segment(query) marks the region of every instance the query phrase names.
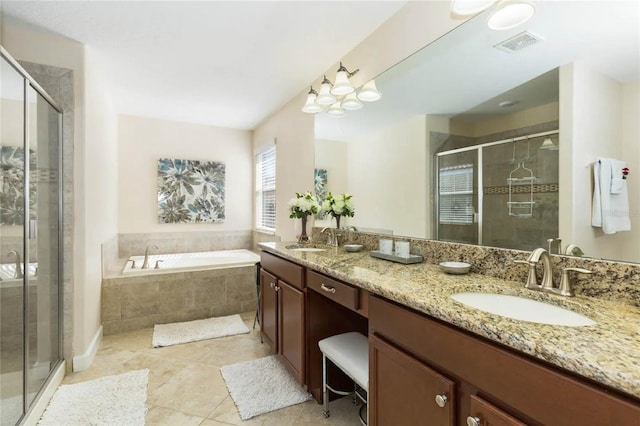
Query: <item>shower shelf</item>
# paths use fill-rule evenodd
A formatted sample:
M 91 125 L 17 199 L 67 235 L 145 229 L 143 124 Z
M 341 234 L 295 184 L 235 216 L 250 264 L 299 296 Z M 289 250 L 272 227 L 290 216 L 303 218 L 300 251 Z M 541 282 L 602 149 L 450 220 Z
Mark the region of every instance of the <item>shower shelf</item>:
M 507 180 L 508 184 L 516 186 L 521 185 L 529 185 L 536 182 L 538 178 L 534 176 L 530 177 L 516 178 L 508 178 Z
M 509 198 L 507 204 L 509 217 L 531 218 L 533 215 L 533 209 L 536 203 L 533 200 L 533 185 L 537 178 L 534 175 L 532 170 L 524 166 L 524 162 L 520 162 L 517 168 L 511 171 L 507 180 L 509 191 Z M 529 185 L 529 191 L 525 193 L 514 193 L 513 187 Z M 513 198 L 522 200 L 524 201 L 515 201 Z

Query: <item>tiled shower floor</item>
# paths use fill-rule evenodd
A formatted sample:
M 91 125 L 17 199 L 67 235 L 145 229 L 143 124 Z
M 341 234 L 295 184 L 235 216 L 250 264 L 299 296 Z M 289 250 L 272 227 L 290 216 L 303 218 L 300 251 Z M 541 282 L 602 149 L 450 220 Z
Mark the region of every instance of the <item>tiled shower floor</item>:
M 227 425 L 272 425 L 276 426 L 333 425 L 359 425 L 357 408 L 351 404 L 350 397 L 331 402 L 331 418 L 325 420 L 322 415 L 322 407 L 314 401 L 310 401 L 265 414 L 246 421 L 240 419 L 235 406 L 228 393 L 220 372 L 220 366 L 259 358 L 269 355 L 266 345 L 261 344 L 258 331 L 252 329 L 254 312 L 241 315 L 252 332 L 246 334 L 162 348 L 151 348 L 152 329 L 140 330 L 104 337 L 93 364 L 89 369 L 69 375 L 63 380 L 65 384 L 75 383 L 144 368 L 150 368 L 147 404 L 149 410 L 146 417 L 146 425 L 204 426 Z

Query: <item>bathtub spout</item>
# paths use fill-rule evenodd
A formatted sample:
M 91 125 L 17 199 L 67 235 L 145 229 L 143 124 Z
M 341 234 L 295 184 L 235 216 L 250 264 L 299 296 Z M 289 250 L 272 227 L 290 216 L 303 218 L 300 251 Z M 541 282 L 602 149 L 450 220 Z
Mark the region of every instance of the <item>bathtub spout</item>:
M 147 246 L 145 250 L 145 254 L 143 263 L 141 267 L 141 269 L 149 269 L 148 259 L 149 249 L 152 248 L 156 250 L 158 250 L 158 246 L 155 245 L 155 244 L 151 244 Z

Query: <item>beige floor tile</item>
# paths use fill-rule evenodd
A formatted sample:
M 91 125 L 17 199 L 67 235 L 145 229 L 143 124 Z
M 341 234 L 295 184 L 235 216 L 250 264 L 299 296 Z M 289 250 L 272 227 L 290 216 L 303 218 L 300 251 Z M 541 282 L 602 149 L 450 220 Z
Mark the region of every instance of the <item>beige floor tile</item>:
M 151 405 L 145 418 L 145 425 L 150 426 L 198 426 L 205 420 L 201 417 L 193 416 L 177 411 L 157 406 Z
M 218 368 L 201 364 L 193 364 L 176 372 L 176 374 L 159 387 L 154 389 L 149 389 L 148 401 L 152 404 L 181 411 L 196 416 L 206 417 L 227 397 L 228 393 Z
M 200 426 L 228 426 L 231 424 L 227 423 L 221 422 L 214 420 L 209 419 L 205 419 L 201 424 L 200 422 Z

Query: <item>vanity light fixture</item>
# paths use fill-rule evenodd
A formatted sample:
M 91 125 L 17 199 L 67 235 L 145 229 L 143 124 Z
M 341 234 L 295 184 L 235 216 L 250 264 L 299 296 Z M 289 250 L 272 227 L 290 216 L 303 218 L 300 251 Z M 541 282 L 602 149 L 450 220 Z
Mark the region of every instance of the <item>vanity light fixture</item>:
M 318 95 L 315 100 L 315 104 L 316 103 L 323 106 L 331 105 L 335 103 L 337 99 L 331 92 L 332 87 L 332 83 L 327 79 L 326 75 L 325 75 L 320 87 L 320 91 Z
M 337 96 L 347 95 L 355 91 L 355 89 L 350 82 L 349 78 L 356 74 L 360 70 L 358 69 L 350 73 L 343 65 L 340 61 L 340 65 L 336 75 L 335 82 L 333 86 L 330 91 L 331 94 Z
M 321 111 L 324 108 L 315 102 L 318 94 L 315 90 L 311 87 L 307 97 L 306 104 L 302 107 L 302 111 L 306 113 L 316 113 Z
M 507 30 L 518 26 L 528 21 L 535 13 L 535 7 L 531 2 L 524 0 L 501 0 L 498 4 L 495 10 L 491 14 L 488 20 L 488 27 L 494 30 Z
M 362 101 L 369 102 L 378 101 L 381 97 L 381 93 L 377 89 L 375 84 L 375 80 L 371 80 L 364 84 L 362 88 L 357 95 L 358 99 Z
M 332 84 L 325 74 L 318 93 L 311 87 L 307 95 L 306 101 L 301 110 L 306 113 L 313 114 L 324 111 L 333 116 L 341 116 L 345 114 L 345 110 L 357 110 L 363 107 L 363 102 L 372 102 L 381 99 L 381 93 L 376 89 L 375 80 L 371 80 L 363 85 L 359 90 L 355 89 L 348 79 L 359 71 L 359 68 L 352 72 L 348 71 L 341 62 L 336 75 L 335 84 Z
M 466 16 L 474 15 L 486 9 L 493 4 L 497 0 L 451 0 L 451 11 L 454 15 L 463 17 Z

